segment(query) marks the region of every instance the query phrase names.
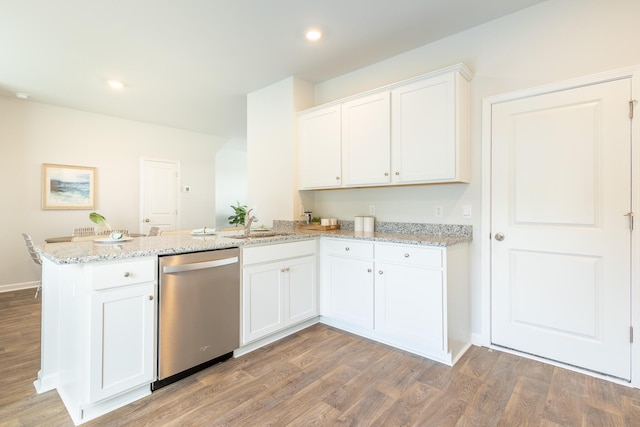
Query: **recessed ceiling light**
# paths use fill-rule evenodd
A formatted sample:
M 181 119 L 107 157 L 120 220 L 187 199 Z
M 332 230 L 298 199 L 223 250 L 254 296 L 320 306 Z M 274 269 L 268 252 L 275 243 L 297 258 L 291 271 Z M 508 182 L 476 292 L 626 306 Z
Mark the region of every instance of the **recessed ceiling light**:
M 17 98 L 26 100 L 27 99 L 29 98 L 29 94 L 25 93 L 22 93 L 20 92 L 15 94 Z
M 305 37 L 310 41 L 315 41 L 319 40 L 322 36 L 322 32 L 320 30 L 316 29 L 311 29 L 306 32 Z
M 124 84 L 122 82 L 115 80 L 108 80 L 107 83 L 111 88 L 117 90 L 121 90 L 124 88 Z

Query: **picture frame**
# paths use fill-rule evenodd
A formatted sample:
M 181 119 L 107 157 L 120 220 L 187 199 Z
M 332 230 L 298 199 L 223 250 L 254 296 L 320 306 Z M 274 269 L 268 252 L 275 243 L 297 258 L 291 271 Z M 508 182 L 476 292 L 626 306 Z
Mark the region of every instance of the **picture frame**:
M 44 163 L 42 166 L 42 209 L 96 209 L 96 184 L 97 176 L 95 167 L 52 164 Z

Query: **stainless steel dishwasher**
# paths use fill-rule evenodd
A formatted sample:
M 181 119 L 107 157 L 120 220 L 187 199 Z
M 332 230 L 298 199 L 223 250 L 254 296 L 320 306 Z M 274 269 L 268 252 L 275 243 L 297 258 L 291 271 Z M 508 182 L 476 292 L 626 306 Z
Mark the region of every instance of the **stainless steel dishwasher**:
M 155 390 L 221 361 L 228 359 L 239 346 L 240 324 L 240 281 L 239 248 L 228 249 L 159 257 L 158 330 L 157 380 L 150 387 Z

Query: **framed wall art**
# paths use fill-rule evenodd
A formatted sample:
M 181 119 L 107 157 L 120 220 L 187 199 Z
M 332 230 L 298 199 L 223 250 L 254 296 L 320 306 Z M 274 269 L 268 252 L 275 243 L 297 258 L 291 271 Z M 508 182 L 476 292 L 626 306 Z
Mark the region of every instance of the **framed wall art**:
M 96 167 L 91 167 L 51 164 L 42 164 L 42 209 L 95 209 L 96 205 Z

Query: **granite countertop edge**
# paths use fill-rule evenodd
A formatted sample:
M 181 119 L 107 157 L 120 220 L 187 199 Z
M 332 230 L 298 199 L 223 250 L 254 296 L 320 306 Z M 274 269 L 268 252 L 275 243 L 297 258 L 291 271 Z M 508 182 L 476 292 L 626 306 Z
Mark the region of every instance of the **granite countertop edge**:
M 452 236 L 428 234 L 385 233 L 381 232 L 369 233 L 362 233 L 349 230 L 318 231 L 304 230 L 284 230 L 286 234 L 277 236 L 246 239 L 233 238 L 233 233 L 222 233 L 210 237 L 206 236 L 174 235 L 135 238 L 131 241 L 114 244 L 100 244 L 92 241 L 53 243 L 46 243 L 36 247 L 40 255 L 56 264 L 75 264 L 177 254 L 249 246 L 257 246 L 269 244 L 310 239 L 320 237 L 353 239 L 367 241 L 440 247 L 444 247 L 471 242 L 472 236 Z

